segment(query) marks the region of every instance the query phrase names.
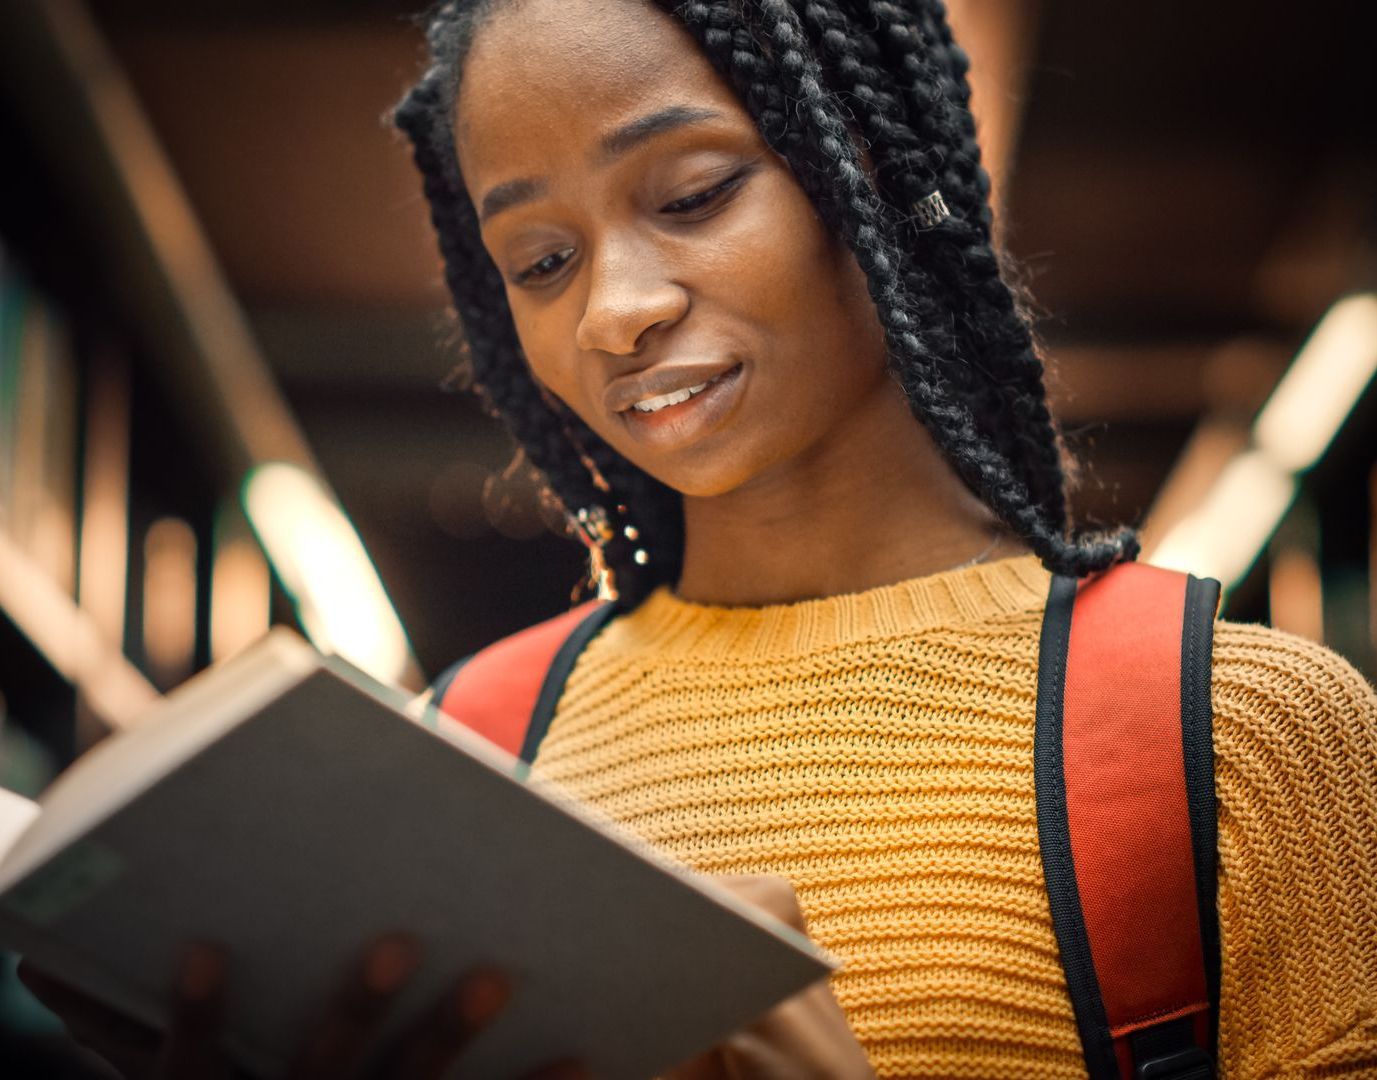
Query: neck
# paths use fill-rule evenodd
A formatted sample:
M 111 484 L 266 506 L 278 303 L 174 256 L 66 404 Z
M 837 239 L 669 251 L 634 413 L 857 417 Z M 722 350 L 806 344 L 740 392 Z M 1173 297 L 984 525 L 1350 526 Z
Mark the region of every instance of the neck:
M 1024 554 L 1028 551 L 961 482 L 910 410 L 899 386 L 888 377 L 879 380 L 865 408 L 854 410 L 846 423 L 797 456 L 723 496 L 685 498 L 685 555 L 682 575 L 675 591 L 682 599 L 707 604 L 763 606 L 855 592 L 952 569 L 973 560 L 984 561 Z

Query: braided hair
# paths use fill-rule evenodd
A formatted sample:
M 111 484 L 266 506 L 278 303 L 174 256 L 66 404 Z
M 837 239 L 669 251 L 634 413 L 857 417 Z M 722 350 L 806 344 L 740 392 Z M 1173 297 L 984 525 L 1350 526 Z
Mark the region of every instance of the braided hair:
M 969 104 L 968 59 L 953 39 L 942 0 L 651 0 L 690 32 L 716 70 L 734 88 L 767 144 L 784 157 L 826 224 L 855 254 L 885 333 L 889 366 L 917 418 L 969 489 L 1054 572 L 1081 577 L 1138 555 L 1135 530 L 1073 535 L 1066 498 L 1068 454 L 1048 408 L 1041 359 L 992 241 L 989 175 L 983 167 Z M 395 121 L 412 142 L 464 337 L 466 373 L 489 411 L 502 419 L 566 511 L 635 515 L 636 530 L 614 530 L 600 551 L 622 603 L 634 604 L 658 584 L 678 580 L 683 558 L 683 507 L 679 494 L 633 465 L 537 384 L 522 354 L 499 272 L 480 241 L 477 214 L 458 171 L 452 124 L 463 65 L 480 25 L 503 0 L 450 0 L 433 11 L 427 31 L 432 63 L 395 111 Z M 939 190 L 952 212 L 934 227 L 914 211 L 915 204 Z

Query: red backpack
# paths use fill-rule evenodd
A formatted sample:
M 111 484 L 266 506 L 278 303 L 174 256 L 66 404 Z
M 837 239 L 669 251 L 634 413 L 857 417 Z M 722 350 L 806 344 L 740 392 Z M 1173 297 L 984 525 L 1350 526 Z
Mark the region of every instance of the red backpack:
M 1056 936 L 1090 1080 L 1208 1080 L 1215 1075 L 1220 977 L 1211 693 L 1212 629 L 1221 589 L 1219 582 L 1137 563 L 1123 563 L 1085 580 L 1053 575 L 1041 631 L 1034 750 L 1039 845 Z M 530 764 L 552 718 L 569 673 L 583 648 L 619 610 L 615 603 L 593 601 L 497 642 L 448 669 L 433 686 L 440 709 Z

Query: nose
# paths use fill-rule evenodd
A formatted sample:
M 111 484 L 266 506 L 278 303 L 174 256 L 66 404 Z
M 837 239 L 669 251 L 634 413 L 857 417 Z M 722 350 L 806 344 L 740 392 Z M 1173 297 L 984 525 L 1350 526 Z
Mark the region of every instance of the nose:
M 603 244 L 592 264 L 585 310 L 576 331 L 576 344 L 581 350 L 631 356 L 641 348 L 646 332 L 654 327 L 674 325 L 688 310 L 688 296 L 683 287 L 669 280 L 662 263 L 648 245 L 622 241 Z

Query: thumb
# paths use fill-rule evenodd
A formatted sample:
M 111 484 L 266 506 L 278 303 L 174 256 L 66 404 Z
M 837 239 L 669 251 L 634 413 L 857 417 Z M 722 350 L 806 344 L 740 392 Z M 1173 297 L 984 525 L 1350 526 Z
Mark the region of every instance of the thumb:
M 782 922 L 803 933 L 807 933 L 805 918 L 794 887 L 787 878 L 777 875 L 714 875 L 713 880 L 740 898 L 755 905 Z

